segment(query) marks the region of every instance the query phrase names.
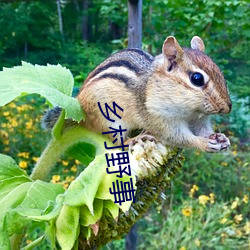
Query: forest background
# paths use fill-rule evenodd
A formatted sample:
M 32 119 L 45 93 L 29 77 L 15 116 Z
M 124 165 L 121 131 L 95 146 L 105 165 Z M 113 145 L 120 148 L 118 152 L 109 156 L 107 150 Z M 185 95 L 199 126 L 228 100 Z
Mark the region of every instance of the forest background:
M 250 166 L 249 145 L 250 115 L 249 111 L 250 101 L 250 75 L 249 71 L 250 57 L 250 1 L 219 1 L 211 0 L 193 1 L 143 0 L 143 21 L 142 45 L 143 49 L 155 55 L 160 53 L 162 44 L 167 36 L 174 35 L 182 46 L 188 47 L 192 37 L 197 34 L 204 40 L 207 54 L 219 65 L 225 75 L 233 102 L 233 110 L 230 115 L 214 118 L 215 127 L 230 137 L 232 146 L 230 151 L 219 154 L 206 154 L 196 151 L 184 151 L 186 158 L 183 169 L 173 182 L 171 189 L 167 190 L 165 202 L 154 205 L 146 215 L 138 224 L 138 232 L 137 249 L 248 249 L 250 242 L 249 202 L 250 181 L 249 174 Z M 16 1 L 0 1 L 0 67 L 11 67 L 20 64 L 22 60 L 35 64 L 60 64 L 69 68 L 74 76 L 77 91 L 90 71 L 112 53 L 127 47 L 128 7 L 127 1 L 98 0 L 26 1 L 14 0 Z M 22 168 L 30 172 L 30 167 L 35 161 L 47 142 L 48 136 L 41 128 L 40 119 L 47 106 L 38 96 L 28 97 L 29 105 L 25 104 L 27 97 L 0 109 L 0 153 L 12 155 Z M 79 172 L 79 163 L 66 158 L 58 163 L 57 171 L 51 177 L 52 182 L 62 183 L 66 187 Z M 107 249 L 123 249 L 125 244 L 123 239 L 106 246 Z M 35 238 L 40 231 L 34 230 L 33 234 Z M 25 240 L 32 241 L 32 236 Z

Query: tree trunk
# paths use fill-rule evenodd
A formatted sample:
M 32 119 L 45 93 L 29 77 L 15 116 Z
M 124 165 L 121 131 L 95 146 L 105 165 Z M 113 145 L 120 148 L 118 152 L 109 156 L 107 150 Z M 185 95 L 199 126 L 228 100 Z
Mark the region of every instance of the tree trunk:
M 129 14 L 128 23 L 128 47 L 131 48 L 141 48 L 142 46 L 142 0 L 129 0 L 128 3 L 128 16 Z
M 58 13 L 59 25 L 59 29 L 62 36 L 63 36 L 63 26 L 62 17 L 60 4 L 60 0 L 57 0 L 57 9 Z
M 91 38 L 91 17 L 90 17 L 88 12 L 91 2 L 88 0 L 82 0 L 82 12 L 83 10 L 82 19 L 82 39 L 85 41 L 89 41 Z
M 127 234 L 126 239 L 125 249 L 128 250 L 136 250 L 137 234 L 137 224 L 134 224 L 131 228 L 129 233 Z

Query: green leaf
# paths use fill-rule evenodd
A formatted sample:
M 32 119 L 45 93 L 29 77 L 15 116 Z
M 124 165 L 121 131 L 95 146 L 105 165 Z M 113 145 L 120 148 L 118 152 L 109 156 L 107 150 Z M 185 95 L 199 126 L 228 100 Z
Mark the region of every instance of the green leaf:
M 96 193 L 101 182 L 104 174 L 106 170 L 106 162 L 105 155 L 100 155 L 95 158 L 95 159 L 70 185 L 68 189 L 66 190 L 64 204 L 66 204 L 72 206 L 81 206 L 86 204 L 92 214 L 93 214 L 93 203 Z
M 66 154 L 67 154 L 75 159 L 76 159 L 83 163 L 83 164 L 87 165 L 91 162 L 92 162 L 95 157 L 96 152 L 96 148 L 91 144 L 83 142 L 78 142 L 80 143 L 75 144 L 67 150 Z
M 61 113 L 52 130 L 52 134 L 54 138 L 59 139 L 61 138 L 63 128 L 65 120 L 65 111 L 66 110 L 62 109 Z
M 55 221 L 51 221 L 46 227 L 45 234 L 46 239 L 50 242 L 51 248 L 52 249 L 57 249 L 55 248 L 56 242 L 56 230 Z
M 127 174 L 123 174 L 123 177 L 121 178 L 117 177 L 115 173 L 113 174 L 107 174 L 105 170 L 105 172 L 103 175 L 102 180 L 99 187 L 95 197 L 100 199 L 107 200 L 112 200 L 113 202 L 115 201 L 114 196 L 114 195 L 110 193 L 110 187 L 112 191 L 113 189 L 113 183 L 114 183 L 117 190 L 116 183 L 116 181 L 117 179 L 120 185 L 120 181 L 125 182 L 130 182 L 130 178 L 132 178 L 133 185 L 133 189 L 136 190 L 136 185 L 135 187 L 136 181 L 136 179 L 134 175 L 128 176 Z M 117 204 L 122 210 L 124 212 L 128 211 L 132 202 L 133 201 L 124 201 L 126 202 L 122 202 L 120 206 L 117 202 Z M 108 170 L 113 171 L 117 170 L 115 167 L 111 166 Z M 105 157 L 104 154 L 103 157 Z
M 63 205 L 64 204 L 58 203 L 55 203 L 51 204 L 50 202 L 48 206 L 42 214 L 43 215 L 27 215 L 27 212 L 26 214 L 29 218 L 38 221 L 44 221 L 49 222 L 55 219 L 56 219 L 60 212 Z M 21 213 L 19 214 L 25 215 L 22 211 L 18 211 Z M 48 208 L 49 207 L 50 207 L 49 210 L 51 211 L 48 211 Z M 51 207 L 51 205 L 52 206 L 52 210 Z
M 109 188 L 112 188 L 112 183 L 117 181 L 129 182 L 131 177 L 133 181 L 133 188 L 136 189 L 135 185 L 136 181 L 135 177 L 124 174 L 122 178 L 117 177 L 116 174 L 109 174 L 106 172 L 107 164 L 105 154 L 97 156 L 90 164 L 71 184 L 68 189 L 65 193 L 65 197 L 64 204 L 72 206 L 82 206 L 86 204 L 91 213 L 94 214 L 93 208 L 93 204 L 94 198 L 98 198 L 104 200 L 114 200 L 114 196 L 110 192 Z M 124 212 L 128 211 L 132 201 L 127 201 L 122 203 L 120 207 Z M 110 167 L 110 171 L 118 170 L 113 167 Z M 121 152 L 119 151 L 112 151 L 115 152 Z
M 104 208 L 108 209 L 108 210 L 111 214 L 114 219 L 118 218 L 119 212 L 119 206 L 117 204 L 110 200 L 104 200 L 103 207 L 104 205 Z
M 25 176 L 16 176 L 18 177 L 13 177 L 0 181 L 0 201 L 14 189 L 18 186 L 22 184 L 23 183 L 27 182 L 31 182 L 30 178 L 29 178 Z
M 27 182 L 29 183 L 24 183 L 20 185 L 15 188 L 3 198 L 1 200 L 0 221 L 2 220 L 7 210 L 12 209 L 10 208 L 15 208 L 22 203 L 28 191 L 32 184 L 32 182 Z
M 81 226 L 80 229 L 81 234 L 85 237 L 83 238 L 89 239 L 91 237 L 92 231 L 91 227 L 85 227 Z
M 14 177 L 21 176 L 25 176 L 28 178 L 27 174 L 20 168 L 12 158 L 6 155 L 0 154 L 0 181 L 3 180 Z M 1 188 L 0 190 L 2 191 Z
M 0 167 L 0 201 L 1 205 L 0 216 L 0 236 L 5 239 L 1 244 L 3 249 L 9 245 L 9 237 L 15 233 L 21 233 L 23 228 L 29 224 L 32 217 L 40 216 L 45 212 L 50 213 L 50 218 L 55 219 L 59 213 L 62 205 L 62 199 L 56 199 L 59 194 L 64 193 L 64 188 L 60 185 L 50 183 L 46 183 L 39 180 L 32 182 L 30 178 L 26 174 L 26 173 L 19 168 L 12 158 L 4 155 L 0 155 L 1 162 Z M 56 204 L 55 206 L 50 203 Z
M 93 205 L 94 214 L 92 214 L 86 205 L 82 206 L 81 205 L 80 212 L 80 225 L 83 226 L 87 226 L 95 224 L 102 216 L 103 212 L 103 203 L 104 201 L 99 199 L 95 199 Z
M 39 180 L 38 180 L 34 182 L 33 182 L 28 191 L 26 196 L 23 201 L 20 205 L 20 207 L 26 209 L 28 212 L 28 209 L 36 209 L 42 212 L 47 206 L 48 201 L 53 200 L 55 200 L 58 194 L 64 193 L 64 189 L 61 185 L 50 183 L 43 182 Z
M 14 234 L 22 234 L 23 232 L 23 228 L 24 228 L 32 222 L 26 217 L 22 217 L 15 209 L 11 209 L 7 211 L 6 211 L 4 219 L 3 228 L 2 232 L 3 231 L 5 232 L 7 237 L 8 237 Z
M 51 65 L 43 66 L 35 65 L 35 66 L 25 62 L 22 62 L 22 66 L 17 66 L 13 68 L 4 68 L 2 72 L 0 72 L 0 107 L 8 103 L 13 100 L 18 96 L 36 93 L 44 97 L 54 106 L 59 106 L 65 110 L 66 114 L 66 118 L 71 118 L 74 120 L 78 121 L 78 122 L 84 118 L 83 110 L 80 104 L 76 98 L 71 97 L 73 89 L 74 80 L 70 71 L 64 67 L 60 65 Z
M 1 229 L 1 224 L 0 226 L 0 249 L 3 250 L 9 250 L 11 249 L 10 245 L 10 241 L 7 233 Z
M 71 250 L 73 247 L 78 237 L 79 231 L 79 220 L 80 208 L 78 207 L 74 207 L 66 205 L 64 205 L 61 211 L 59 216 L 56 221 L 56 237 L 62 249 L 67 250 Z

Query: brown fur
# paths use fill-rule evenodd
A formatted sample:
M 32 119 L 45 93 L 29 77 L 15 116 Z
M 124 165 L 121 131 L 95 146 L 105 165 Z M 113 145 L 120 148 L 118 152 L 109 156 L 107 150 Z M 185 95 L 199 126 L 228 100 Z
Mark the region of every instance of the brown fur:
M 165 144 L 183 147 L 195 147 L 209 152 L 218 151 L 223 147 L 221 142 L 215 145 L 208 138 L 213 132 L 208 118 L 208 114 L 215 113 L 226 113 L 230 112 L 231 104 L 224 77 L 218 67 L 208 56 L 203 53 L 204 47 L 203 41 L 198 37 L 192 38 L 191 46 L 196 49 L 182 49 L 174 37 L 168 37 L 163 45 L 163 53 L 155 58 L 145 52 L 136 49 L 132 50 L 125 50 L 113 55 L 98 66 L 87 78 L 78 96 L 78 98 L 87 115 L 87 118 L 83 125 L 99 133 L 108 131 L 110 126 L 115 127 L 119 125 L 128 130 L 127 136 L 132 129 L 142 129 L 148 132 L 158 140 Z M 99 102 L 103 108 L 105 103 L 111 106 L 113 101 L 125 110 L 119 113 L 122 119 L 117 119 L 114 115 L 116 122 L 113 124 L 106 120 L 101 113 L 96 102 Z M 206 74 L 205 78 L 209 80 L 201 87 L 194 86 L 190 81 L 189 73 L 195 70 L 200 70 Z

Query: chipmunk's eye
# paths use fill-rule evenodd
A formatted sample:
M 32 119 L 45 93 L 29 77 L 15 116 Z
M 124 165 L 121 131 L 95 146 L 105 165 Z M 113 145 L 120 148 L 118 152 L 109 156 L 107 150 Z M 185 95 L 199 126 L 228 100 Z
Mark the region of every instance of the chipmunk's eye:
M 202 74 L 198 72 L 194 72 L 196 73 L 191 73 L 190 75 L 190 79 L 192 83 L 196 86 L 200 87 L 204 85 L 204 78 Z

